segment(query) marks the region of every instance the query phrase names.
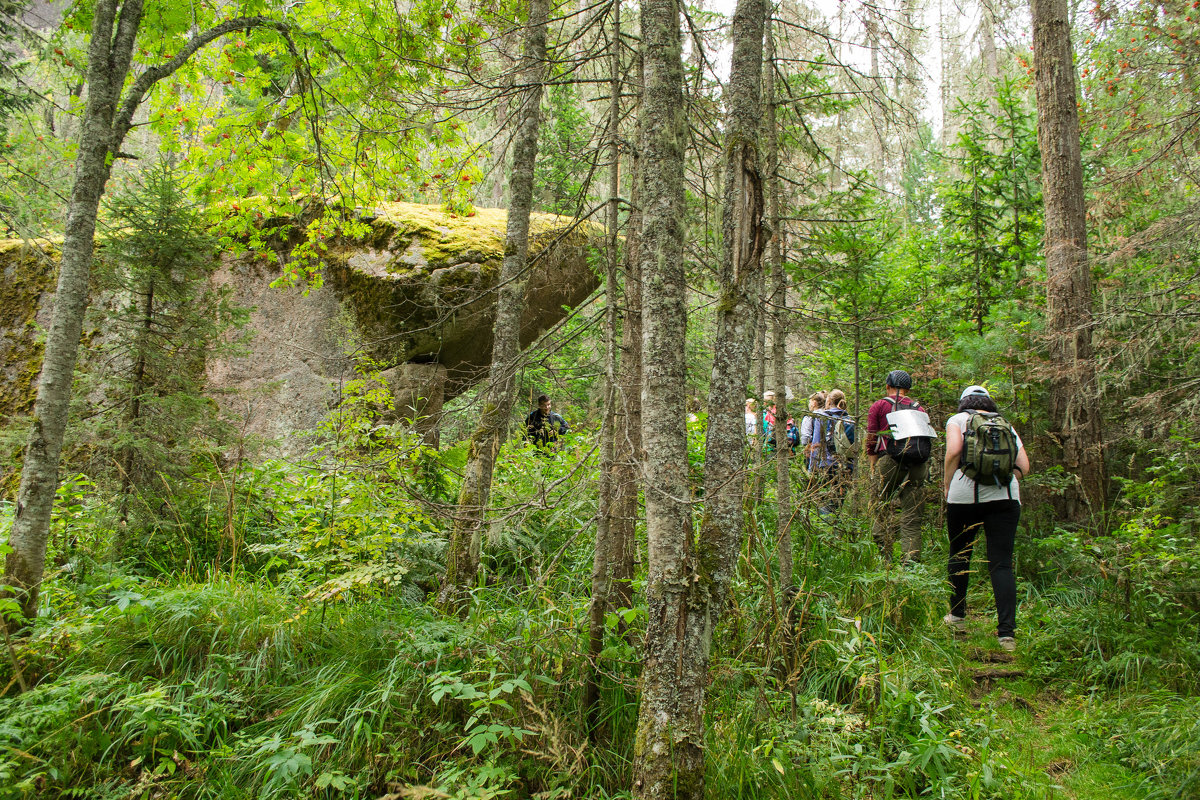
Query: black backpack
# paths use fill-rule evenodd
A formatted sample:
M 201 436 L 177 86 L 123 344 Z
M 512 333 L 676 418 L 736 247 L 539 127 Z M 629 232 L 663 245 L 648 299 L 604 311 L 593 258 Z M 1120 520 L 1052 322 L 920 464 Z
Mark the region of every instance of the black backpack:
M 889 436 L 885 439 L 885 446 L 887 454 L 897 461 L 901 466 L 910 467 L 925 463 L 930 458 L 932 451 L 932 439 L 927 436 L 915 436 L 902 439 L 896 439 Z M 897 396 L 884 398 L 892 403 L 894 411 L 906 410 L 925 411 L 919 402 L 906 397 Z M 901 403 L 901 400 L 908 400 L 908 403 Z

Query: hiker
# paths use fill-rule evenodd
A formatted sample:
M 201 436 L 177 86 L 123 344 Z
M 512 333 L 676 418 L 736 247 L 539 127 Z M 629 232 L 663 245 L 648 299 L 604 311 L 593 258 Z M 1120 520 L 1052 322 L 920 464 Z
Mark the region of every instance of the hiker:
M 866 450 L 875 484 L 873 536 L 882 549 L 885 561 L 890 562 L 893 555 L 894 533 L 898 527 L 904 563 L 920 561 L 922 539 L 921 525 L 924 502 L 923 487 L 929 476 L 929 458 L 936 433 L 929 424 L 928 414 L 920 403 L 907 395 L 912 387 L 912 375 L 902 370 L 893 370 L 886 377 L 886 396 L 872 404 L 868 413 Z
M 805 455 L 808 468 L 814 472 L 823 466 L 825 460 L 823 452 L 823 421 L 817 414 L 823 415 L 826 399 L 826 392 L 818 391 L 809 396 L 808 402 L 808 413 L 802 419 L 799 434 L 799 444 Z
M 764 449 L 770 450 L 774 450 L 774 431 L 776 420 L 775 416 L 777 411 L 775 400 L 775 393 L 772 391 L 766 391 L 763 397 L 763 407 L 761 429 L 763 437 Z
M 826 418 L 823 425 L 823 466 L 829 474 L 829 495 L 825 506 L 830 512 L 840 507 L 852 478 L 856 462 L 856 425 L 847 410 L 847 398 L 843 391 L 834 388 L 826 396 L 824 411 Z
M 561 415 L 550 411 L 551 401 L 545 394 L 538 396 L 537 407 L 527 415 L 525 422 L 527 438 L 538 446 L 552 446 L 556 444 L 559 438 L 569 432 L 569 427 Z
M 949 540 L 948 574 L 951 587 L 951 610 L 942 620 L 959 631 L 965 628 L 966 606 L 970 561 L 975 539 L 981 527 L 984 531 L 988 567 L 996 609 L 998 644 L 1007 651 L 1015 650 L 1016 585 L 1012 567 L 1014 542 L 1021 511 L 1018 477 L 1024 478 L 1030 470 L 1029 459 L 1019 436 L 999 412 L 996 404 L 985 386 L 973 385 L 963 390 L 956 414 L 946 422 L 947 443 L 943 487 L 947 504 L 946 517 Z
M 747 398 L 745 402 L 745 427 L 748 440 L 752 440 L 757 431 L 757 416 L 755 408 L 757 402 L 752 398 Z

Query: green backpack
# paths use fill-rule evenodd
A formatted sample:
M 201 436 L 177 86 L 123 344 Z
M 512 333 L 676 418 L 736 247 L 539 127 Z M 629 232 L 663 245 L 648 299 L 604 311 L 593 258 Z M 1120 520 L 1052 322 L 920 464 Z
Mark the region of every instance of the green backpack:
M 1007 488 L 1011 499 L 1010 483 L 1015 467 L 1019 447 L 1016 434 L 1011 425 L 998 413 L 968 410 L 968 417 L 959 469 L 975 482 L 976 502 L 980 483 Z

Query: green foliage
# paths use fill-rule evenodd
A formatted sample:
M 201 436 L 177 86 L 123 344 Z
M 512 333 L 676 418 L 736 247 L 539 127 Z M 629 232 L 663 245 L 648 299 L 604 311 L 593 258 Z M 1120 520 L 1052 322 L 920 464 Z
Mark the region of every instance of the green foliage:
M 869 400 L 861 393 L 877 390 L 879 380 L 898 356 L 909 364 L 911 343 L 920 337 L 921 327 L 910 323 L 912 304 L 913 281 L 917 279 L 896 255 L 894 245 L 900 232 L 887 207 L 864 183 L 856 183 L 845 191 L 831 196 L 819 213 L 826 221 L 815 226 L 797 261 L 788 266 L 794 277 L 806 326 L 824 340 L 827 333 L 836 332 L 839 346 L 818 349 L 806 370 L 836 384 L 859 377 L 861 385 L 847 387 L 852 413 Z
M 33 97 L 23 83 L 21 73 L 26 65 L 15 57 L 13 52 L 18 26 L 13 23 L 19 20 L 25 12 L 27 4 L 24 0 L 0 0 L 0 20 L 4 20 L 4 24 L 0 27 L 0 137 L 4 134 L 7 124 L 7 119 L 14 111 L 27 108 L 33 104 Z
M 1052 675 L 1074 677 L 1099 686 L 1143 688 L 1160 684 L 1188 694 L 1197 691 L 1200 651 L 1196 648 L 1195 631 L 1200 615 L 1200 546 L 1195 533 L 1194 492 L 1200 475 L 1193 447 L 1164 447 L 1157 455 L 1144 480 L 1122 480 L 1123 490 L 1110 535 L 1094 538 L 1063 532 L 1030 542 L 1026 547 L 1028 568 L 1050 584 L 1042 588 L 1047 597 L 1068 604 L 1069 612 L 1052 613 L 1043 605 L 1038 611 L 1048 615 L 1046 623 L 1058 633 L 1038 643 L 1039 667 Z M 1180 436 L 1190 442 L 1192 436 L 1184 428 Z
M 1126 704 L 1100 709 L 1079 722 L 1079 729 L 1094 742 L 1096 749 L 1117 759 L 1135 774 L 1143 775 L 1138 787 L 1149 800 L 1173 797 L 1186 797 L 1200 791 L 1200 753 L 1195 746 L 1200 737 L 1200 702 L 1196 698 L 1157 693 Z
M 588 155 L 588 148 L 591 143 L 593 123 L 588 117 L 580 101 L 575 86 L 568 82 L 558 82 L 551 85 L 546 93 L 548 113 L 543 112 L 547 118 L 541 127 L 538 161 L 535 171 L 535 194 L 539 207 L 555 213 L 573 215 L 579 210 L 584 195 L 585 183 L 591 176 L 580 169 Z
M 218 353 L 237 353 L 237 333 L 249 313 L 229 303 L 229 291 L 213 288 L 208 281 L 217 265 L 214 241 L 208 236 L 179 173 L 162 163 L 141 174 L 129 190 L 112 200 L 110 212 L 117 229 L 108 241 L 96 271 L 99 288 L 113 297 L 110 307 L 93 312 L 109 335 L 93 354 L 95 368 L 85 375 L 104 396 L 107 413 L 89 416 L 85 428 L 104 465 L 96 474 L 109 473 L 125 498 L 121 514 L 127 520 L 132 502 L 138 515 L 152 525 L 172 496 L 171 483 L 187 480 L 196 461 L 209 459 L 222 443 L 223 428 L 214 402 L 203 394 L 206 361 Z
M 1041 168 L 1032 112 L 1025 107 L 1022 95 L 1012 81 L 1000 81 L 996 87 L 997 114 L 991 115 L 983 102 L 961 108 L 964 123 L 949 166 L 952 176 L 940 190 L 942 247 L 947 266 L 949 297 L 942 296 L 942 302 L 958 307 L 956 317 L 961 325 L 973 327 L 981 337 L 989 327 L 991 310 L 1003 299 L 1018 300 L 1028 296 L 1028 277 L 1031 265 L 1037 262 L 1040 242 L 1042 203 L 1036 180 Z

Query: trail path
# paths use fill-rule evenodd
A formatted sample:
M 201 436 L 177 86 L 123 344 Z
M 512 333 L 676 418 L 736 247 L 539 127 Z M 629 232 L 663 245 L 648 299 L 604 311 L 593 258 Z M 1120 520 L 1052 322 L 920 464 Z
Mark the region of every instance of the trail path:
M 1016 654 L 1001 651 L 994 638 L 994 617 L 975 613 L 968 617 L 968 631 L 954 634 L 963 657 L 962 676 L 971 681 L 970 698 L 981 720 L 994 735 L 1010 766 L 1032 779 L 1033 797 L 1066 798 L 1073 800 L 1139 800 L 1147 796 L 1141 776 L 1121 764 L 1098 757 L 1094 734 L 1088 729 L 1089 701 L 1083 694 L 1068 695 L 1034 676 L 1030 656 L 1019 646 Z

